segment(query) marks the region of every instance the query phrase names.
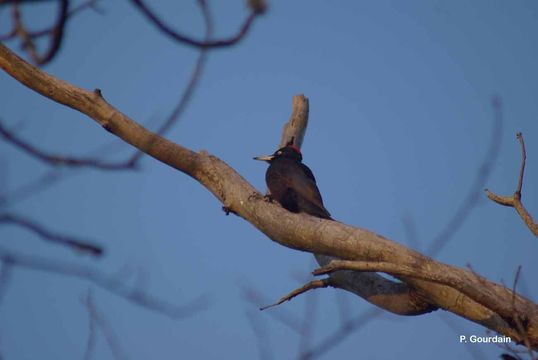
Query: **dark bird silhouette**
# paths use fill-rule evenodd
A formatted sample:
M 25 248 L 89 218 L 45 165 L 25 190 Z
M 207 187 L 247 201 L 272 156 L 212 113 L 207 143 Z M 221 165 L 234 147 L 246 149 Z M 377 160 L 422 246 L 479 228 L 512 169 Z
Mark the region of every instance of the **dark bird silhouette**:
M 286 210 L 296 213 L 303 212 L 320 218 L 331 219 L 330 213 L 324 207 L 321 195 L 317 186 L 315 178 L 312 172 L 307 166 L 302 163 L 302 155 L 298 147 L 294 146 L 292 140 L 288 145 L 278 150 L 273 155 L 255 157 L 254 159 L 268 162 L 270 165 L 266 173 L 266 182 L 270 192 L 270 197 L 279 202 Z

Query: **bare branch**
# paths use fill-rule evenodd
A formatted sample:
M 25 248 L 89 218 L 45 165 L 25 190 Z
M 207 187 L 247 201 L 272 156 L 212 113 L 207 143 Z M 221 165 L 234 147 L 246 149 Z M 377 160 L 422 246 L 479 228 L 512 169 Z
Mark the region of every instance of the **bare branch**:
M 56 183 L 62 178 L 57 170 L 51 170 L 36 179 L 34 179 L 28 183 L 22 185 L 7 194 L 0 195 L 0 206 L 7 206 L 19 201 L 23 200 L 32 195 L 47 188 Z
M 272 317 L 276 320 L 289 328 L 299 334 L 300 334 L 301 330 L 300 320 L 296 316 L 294 313 L 288 311 L 287 312 L 285 308 L 281 307 L 272 311 L 264 312 L 264 314 L 267 314 Z M 249 286 L 241 286 L 242 294 L 243 298 L 251 304 L 255 306 L 259 311 L 259 303 L 267 303 L 268 301 L 266 296 L 262 296 L 259 291 Z
M 21 254 L 13 252 L 0 246 L 0 261 L 9 263 L 11 266 L 51 273 L 64 276 L 78 278 L 88 281 L 105 290 L 134 304 L 175 319 L 181 319 L 189 317 L 202 310 L 208 306 L 208 298 L 201 296 L 184 305 L 180 305 L 172 304 L 158 298 L 153 295 L 135 287 L 126 284 L 123 278 L 115 277 L 103 273 L 94 268 L 73 263 L 56 260 L 52 260 L 41 257 Z
M 268 340 L 269 339 L 266 328 L 262 322 L 261 318 L 259 313 L 249 310 L 251 311 L 246 311 L 246 315 L 249 322 L 256 338 L 257 343 L 258 347 L 259 359 L 266 360 L 274 358 L 272 350 Z
M 439 253 L 468 218 L 471 212 L 479 203 L 481 191 L 484 187 L 492 173 L 493 165 L 497 159 L 502 138 L 503 118 L 501 98 L 494 96 L 492 100 L 492 104 L 494 111 L 493 123 L 490 144 L 477 174 L 466 196 L 450 220 L 437 236 L 433 240 L 425 253 L 434 258 Z
M 59 5 L 56 23 L 52 29 L 49 47 L 43 55 L 39 55 L 30 33 L 25 29 L 17 2 L 14 3 L 13 8 L 13 16 L 15 23 L 16 32 L 21 39 L 25 49 L 34 62 L 39 65 L 44 65 L 52 60 L 59 50 L 62 44 L 65 26 L 68 16 L 69 0 L 60 0 Z
M 489 199 L 501 205 L 515 208 L 517 212 L 526 225 L 533 234 L 538 238 L 538 225 L 524 206 L 521 200 L 521 189 L 522 191 L 524 173 L 526 160 L 526 152 L 525 145 L 522 133 L 518 132 L 516 136 L 520 143 L 521 149 L 521 162 L 517 186 L 513 196 L 501 196 L 494 193 L 487 189 L 485 190 Z
M 310 360 L 319 357 L 335 347 L 344 340 L 352 333 L 367 325 L 372 320 L 383 314 L 383 311 L 378 308 L 373 308 L 348 320 L 336 331 L 323 340 L 317 345 L 309 350 L 300 355 L 300 359 L 305 360 Z
M 105 170 L 123 170 L 135 168 L 135 162 L 131 160 L 123 163 L 108 163 L 98 159 L 90 158 L 78 158 L 49 154 L 35 147 L 31 144 L 21 139 L 3 125 L 0 119 L 0 134 L 5 140 L 31 156 L 47 164 L 55 166 L 60 165 L 75 167 L 90 167 Z
M 76 251 L 76 252 L 87 253 L 94 256 L 101 256 L 103 253 L 103 248 L 99 245 L 95 244 L 69 236 L 64 235 L 52 232 L 41 225 L 33 221 L 23 217 L 10 214 L 0 214 L 0 223 L 13 224 L 28 230 L 36 234 L 42 239 L 49 242 L 69 247 Z
M 4 260 L 0 262 L 0 304 L 1 304 L 7 292 L 7 289 L 12 276 L 12 265 L 10 261 L 8 260 Z
M 89 319 L 88 338 L 86 343 L 86 347 L 84 355 L 84 360 L 91 360 L 92 356 L 95 351 L 95 349 L 97 338 L 97 326 L 95 316 L 91 316 L 93 315 L 88 305 L 93 292 L 89 289 L 87 295 L 83 302 L 88 310 Z
M 295 297 L 313 289 L 324 288 L 332 285 L 330 283 L 330 278 L 319 280 L 314 280 L 309 282 L 301 287 L 296 289 L 279 299 L 276 303 L 259 308 L 262 311 L 272 307 L 277 306 L 287 301 L 289 301 Z
M 23 43 L 23 47 L 27 47 L 34 62 L 38 57 L 36 48 L 33 42 L 34 40 L 44 36 L 52 36 L 52 41 L 47 54 L 41 61 L 45 60 L 48 56 L 50 59 L 41 63 L 35 62 L 42 65 L 52 60 L 57 53 L 61 44 L 63 35 L 63 29 L 61 34 L 58 28 L 58 21 L 52 26 L 45 29 L 34 31 L 27 30 L 22 23 L 22 16 L 18 7 L 21 3 L 28 3 L 33 1 L 13 0 L 8 1 L 4 0 L 0 5 L 12 3 L 13 16 L 12 16 L 14 25 L 10 32 L 4 35 L 0 35 L 0 41 L 6 41 L 15 38 L 18 34 Z M 67 12 L 65 18 L 65 22 L 72 18 L 77 14 L 88 8 L 91 8 L 98 12 L 99 11 L 95 4 L 100 0 L 88 0 L 79 4 L 75 7 Z M 60 9 L 60 12 L 63 8 L 63 5 Z M 65 29 L 65 24 L 62 25 Z
M 233 46 L 241 41 L 246 35 L 255 19 L 264 12 L 253 8 L 250 13 L 239 30 L 238 33 L 228 38 L 213 40 L 208 39 L 200 41 L 184 35 L 173 29 L 163 21 L 141 0 L 131 0 L 134 6 L 140 10 L 142 14 L 152 22 L 160 31 L 174 40 L 190 46 L 203 49 L 212 48 L 220 48 Z
M 114 359 L 119 360 L 123 359 L 127 359 L 125 352 L 122 347 L 117 336 L 108 322 L 106 318 L 97 307 L 97 305 L 92 291 L 89 290 L 84 302 L 89 314 L 90 320 L 90 327 L 92 323 L 94 327 L 98 326 L 102 333 L 113 355 Z M 92 334 L 91 332 L 89 340 L 91 340 Z M 87 345 L 91 345 L 89 341 Z M 93 330 L 95 333 L 95 328 Z

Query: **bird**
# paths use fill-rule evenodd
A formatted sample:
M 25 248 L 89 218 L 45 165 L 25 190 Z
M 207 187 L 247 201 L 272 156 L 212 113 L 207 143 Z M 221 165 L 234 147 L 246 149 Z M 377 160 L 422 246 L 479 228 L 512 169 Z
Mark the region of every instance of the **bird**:
M 332 220 L 331 215 L 324 206 L 322 197 L 316 183 L 315 177 L 309 167 L 302 163 L 302 154 L 299 148 L 293 144 L 293 138 L 290 142 L 270 155 L 254 157 L 254 160 L 266 161 L 269 165 L 265 177 L 269 192 L 269 198 L 278 202 L 284 208 L 293 213 L 305 213 L 319 218 Z

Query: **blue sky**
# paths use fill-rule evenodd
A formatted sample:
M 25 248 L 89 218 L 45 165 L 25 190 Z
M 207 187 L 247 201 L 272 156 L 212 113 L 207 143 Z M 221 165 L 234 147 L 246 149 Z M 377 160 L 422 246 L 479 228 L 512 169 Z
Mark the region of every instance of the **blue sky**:
M 406 245 L 425 250 L 454 215 L 469 192 L 490 144 L 494 115 L 490 97 L 497 94 L 503 101 L 504 119 L 498 157 L 486 187 L 505 195 L 514 191 L 521 153 L 515 132 L 524 132 L 528 157 L 522 201 L 538 218 L 538 69 L 538 5 L 533 1 L 457 1 L 270 1 L 268 14 L 257 20 L 247 38 L 236 47 L 212 51 L 193 100 L 167 138 L 195 150 L 204 149 L 224 160 L 263 192 L 265 165 L 251 160 L 253 156 L 274 152 L 294 94 L 303 93 L 310 99 L 310 124 L 303 146 L 304 161 L 315 174 L 327 208 L 338 221 L 367 228 Z M 335 289 L 319 290 L 262 313 L 256 310 L 305 282 L 315 265 L 312 256 L 278 246 L 238 217 L 224 215 L 214 197 L 192 179 L 146 157 L 137 173 L 58 169 L 63 178 L 56 185 L 0 209 L 30 217 L 55 230 L 98 241 L 106 247 L 106 257 L 97 261 L 45 243 L 31 233 L 11 226 L 0 227 L 1 246 L 25 253 L 91 265 L 109 273 L 130 272 L 129 282 L 172 302 L 183 303 L 204 294 L 211 300 L 209 308 L 183 320 L 173 320 L 147 311 L 82 281 L 16 268 L 0 308 L 0 353 L 8 359 L 82 359 L 88 332 L 88 314 L 81 300 L 92 287 L 98 305 L 129 359 L 211 358 L 258 358 L 260 349 L 253 323 L 264 333 L 263 344 L 275 358 L 295 358 L 303 350 L 317 345 L 341 326 L 340 313 L 348 320 L 374 308 L 363 300 Z M 46 71 L 86 89 L 100 88 L 110 103 L 141 123 L 153 126 L 168 115 L 182 93 L 198 53 L 161 35 L 126 2 L 103 2 L 104 15 L 87 12 L 70 21 L 63 49 Z M 512 209 L 497 206 L 483 197 L 436 259 L 460 267 L 469 265 L 492 281 L 511 283 L 518 265 L 523 267 L 522 284 L 532 300 L 538 295 L 530 280 L 537 276 L 538 243 Z M 320 358 L 469 358 L 471 350 L 491 359 L 501 351 L 493 345 L 474 345 L 470 350 L 458 342 L 458 335 L 485 335 L 485 329 L 440 311 L 417 318 L 384 314 L 348 337 Z M 19 135 L 52 153 L 88 155 L 106 145 L 106 159 L 123 159 L 133 151 L 81 114 L 48 101 L 0 73 L 1 120 L 19 131 Z M 1 141 L 2 192 L 9 192 L 52 170 Z M 179 29 L 201 37 L 204 23 L 194 3 L 159 2 L 158 12 Z M 218 36 L 233 34 L 247 13 L 242 1 L 210 2 Z M 313 324 L 307 340 L 274 318 L 274 312 L 300 323 L 306 316 Z M 25 14 L 30 24 L 42 24 L 55 9 L 44 5 Z M 94 359 L 110 359 L 114 357 L 101 334 L 97 341 Z M 264 299 L 255 305 L 244 300 L 243 289 L 260 291 Z M 416 228 L 416 241 L 408 240 L 402 218 L 412 219 Z M 9 29 L 9 10 L 0 9 L 0 31 Z

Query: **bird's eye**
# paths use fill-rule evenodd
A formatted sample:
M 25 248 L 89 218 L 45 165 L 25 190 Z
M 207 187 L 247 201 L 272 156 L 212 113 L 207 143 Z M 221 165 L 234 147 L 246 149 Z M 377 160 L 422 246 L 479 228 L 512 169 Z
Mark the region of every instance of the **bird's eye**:
M 278 151 L 277 154 L 278 155 L 282 155 L 282 151 Z

